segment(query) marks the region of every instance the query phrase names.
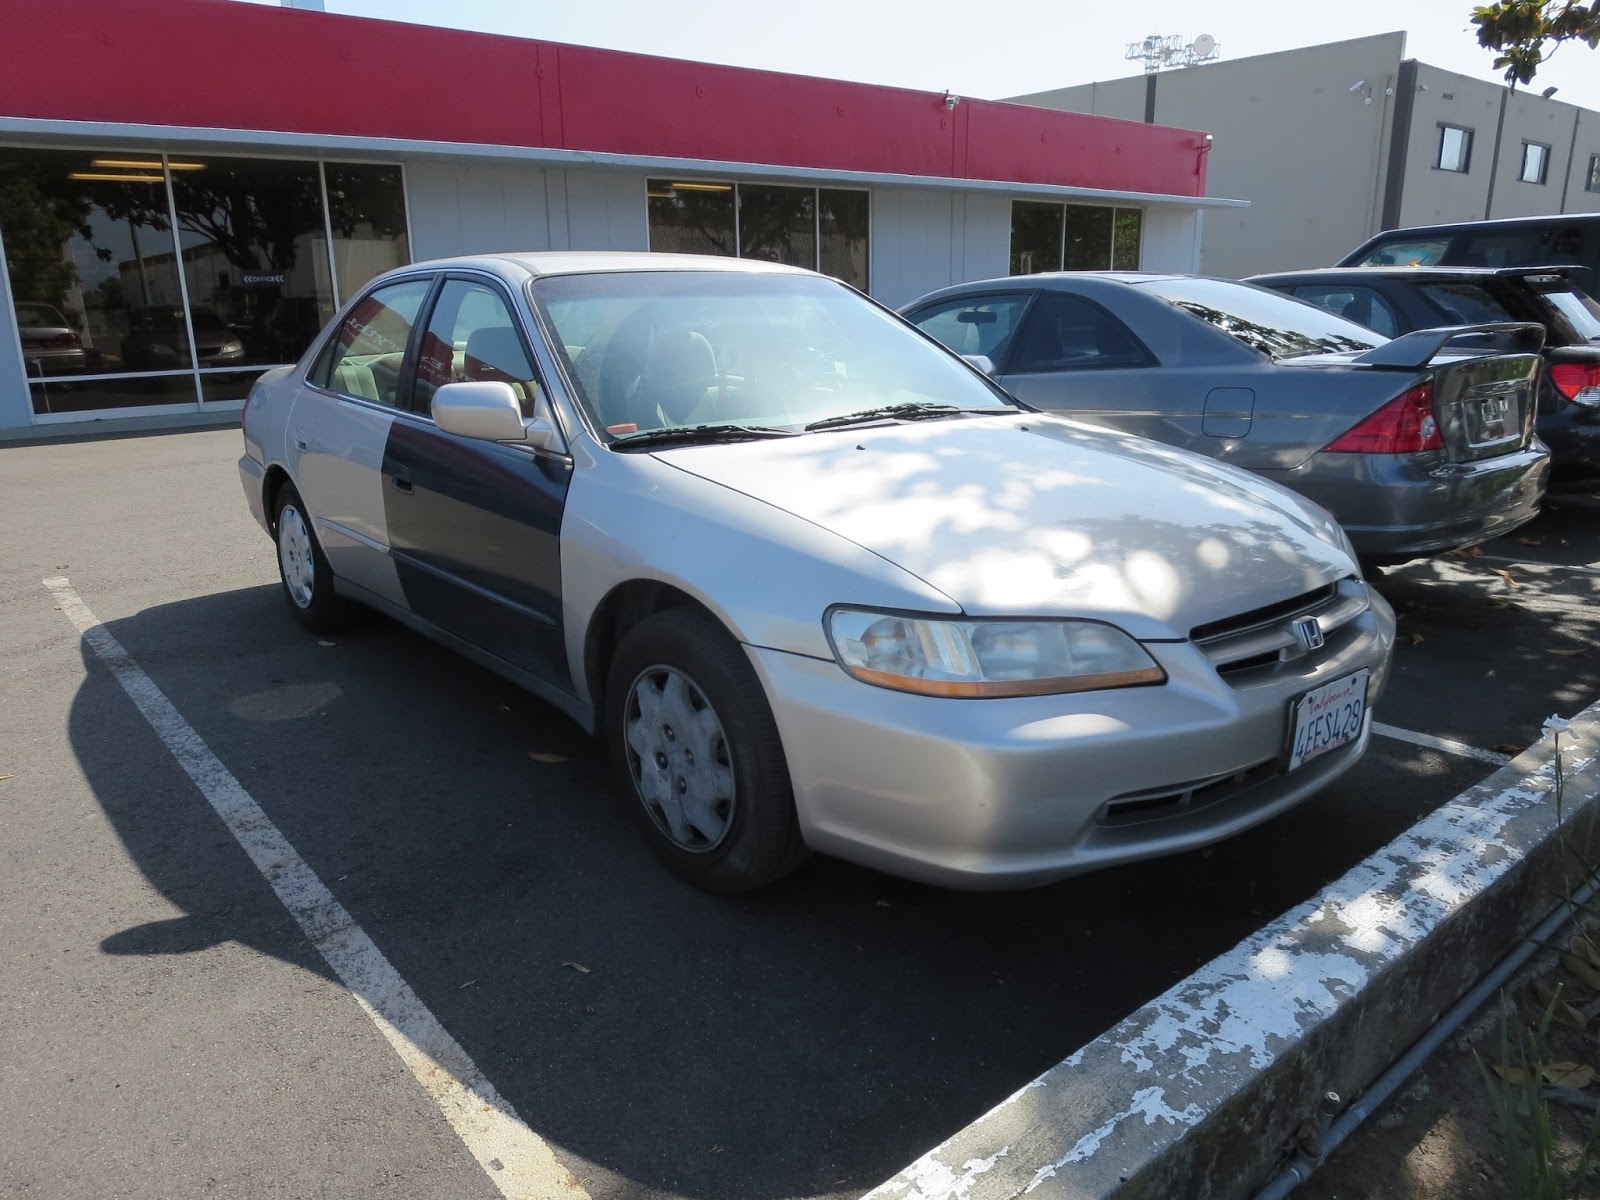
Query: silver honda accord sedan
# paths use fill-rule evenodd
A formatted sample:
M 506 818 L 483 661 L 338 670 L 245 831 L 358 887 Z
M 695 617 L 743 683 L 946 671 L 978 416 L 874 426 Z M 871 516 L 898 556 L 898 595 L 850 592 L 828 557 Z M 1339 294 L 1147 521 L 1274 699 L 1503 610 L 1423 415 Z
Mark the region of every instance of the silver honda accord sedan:
M 308 630 L 328 631 L 376 609 L 546 699 L 603 740 L 627 806 L 665 864 L 707 890 L 748 890 L 786 875 L 813 849 L 916 879 L 969 887 L 1021 886 L 1211 843 L 1282 812 L 1348 770 L 1364 752 L 1394 642 L 1393 612 L 1361 579 L 1348 541 L 1326 511 L 1274 484 L 1179 449 L 1046 415 L 1013 401 L 976 368 L 861 294 L 817 274 L 771 264 L 661 254 L 537 253 L 424 262 L 378 277 L 335 318 L 298 365 L 264 374 L 245 406 L 241 476 L 252 513 L 274 539 L 288 608 Z

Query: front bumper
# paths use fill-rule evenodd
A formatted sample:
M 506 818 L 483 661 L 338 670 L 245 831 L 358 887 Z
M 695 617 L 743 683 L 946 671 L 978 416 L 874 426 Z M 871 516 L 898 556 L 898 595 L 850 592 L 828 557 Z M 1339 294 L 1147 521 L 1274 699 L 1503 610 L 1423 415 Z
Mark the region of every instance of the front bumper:
M 1537 440 L 1529 449 L 1477 461 L 1453 462 L 1440 452 L 1421 455 L 1319 453 L 1294 471 L 1261 471 L 1262 475 L 1316 501 L 1333 512 L 1363 560 L 1400 561 L 1444 552 L 1505 535 L 1535 517 L 1548 482 L 1550 454 Z
M 912 695 L 863 684 L 832 662 L 752 646 L 748 652 L 765 686 L 787 755 L 801 827 L 808 845 L 819 851 L 907 877 L 949 886 L 991 888 L 1039 885 L 1086 871 L 1208 845 L 1274 816 L 1325 786 L 1360 759 L 1370 736 L 1370 718 L 1359 739 L 1288 774 L 1283 773 L 1291 703 L 1307 691 L 1364 668 L 1373 671 L 1368 705 L 1376 701 L 1386 681 L 1394 634 L 1393 610 L 1369 588 L 1370 608 L 1329 642 L 1326 654 L 1223 680 L 1201 650 L 1188 642 L 1147 644 L 1170 676 L 1164 685 L 1072 695 L 995 700 L 953 700 Z M 1195 787 L 1189 800 L 1167 803 L 1162 796 Z
M 265 509 L 264 465 L 248 455 L 240 457 L 238 465 L 242 485 L 251 514 L 268 534 L 272 534 L 271 523 Z

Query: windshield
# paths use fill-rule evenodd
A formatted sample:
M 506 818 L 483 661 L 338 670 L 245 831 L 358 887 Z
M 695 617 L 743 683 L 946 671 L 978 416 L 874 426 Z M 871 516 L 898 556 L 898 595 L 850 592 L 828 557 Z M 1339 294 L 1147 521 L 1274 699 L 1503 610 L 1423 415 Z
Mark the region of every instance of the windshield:
M 534 281 L 530 291 L 594 426 L 615 438 L 655 431 L 731 424 L 799 430 L 819 420 L 896 405 L 944 405 L 959 408 L 991 408 L 1008 403 L 1006 396 L 960 360 L 848 288 L 819 276 L 723 271 L 636 271 L 548 277 Z
M 1269 290 L 1222 280 L 1199 278 L 1159 278 L 1138 283 L 1188 313 L 1220 329 L 1248 347 L 1279 360 L 1309 355 L 1371 349 L 1389 340 L 1367 328 L 1315 306 Z

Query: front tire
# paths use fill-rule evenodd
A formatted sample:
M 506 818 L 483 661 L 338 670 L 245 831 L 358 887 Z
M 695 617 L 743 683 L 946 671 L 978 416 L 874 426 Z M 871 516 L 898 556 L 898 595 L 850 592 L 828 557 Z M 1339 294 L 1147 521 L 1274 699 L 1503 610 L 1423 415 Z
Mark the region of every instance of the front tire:
M 299 494 L 292 484 L 284 483 L 275 500 L 273 527 L 282 589 L 291 611 L 300 624 L 312 633 L 329 633 L 347 628 L 358 620 L 362 611 L 359 605 L 334 593 L 332 574 L 314 531 L 310 517 Z
M 743 650 L 715 620 L 695 609 L 681 608 L 657 613 L 630 629 L 617 649 L 609 671 L 605 703 L 605 740 L 617 782 L 657 856 L 674 872 L 703 890 L 724 894 L 748 891 L 772 883 L 797 869 L 808 855 L 800 834 L 788 769 L 777 729 L 760 683 Z

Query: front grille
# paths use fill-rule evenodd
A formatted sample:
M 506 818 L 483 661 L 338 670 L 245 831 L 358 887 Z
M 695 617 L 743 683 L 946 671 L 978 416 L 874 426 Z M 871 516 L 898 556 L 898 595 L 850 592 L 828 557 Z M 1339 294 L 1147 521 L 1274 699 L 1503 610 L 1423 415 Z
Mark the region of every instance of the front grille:
M 1243 631 L 1278 620 L 1297 616 L 1324 603 L 1335 595 L 1338 584 L 1329 584 L 1305 594 L 1283 601 L 1194 627 L 1189 634 L 1191 641 L 1201 642 Z
M 1365 586 L 1352 577 L 1274 604 L 1253 609 L 1228 618 L 1200 625 L 1191 630 L 1191 640 L 1221 677 L 1234 686 L 1246 686 L 1248 682 L 1291 662 L 1298 669 L 1340 652 L 1353 634 L 1345 629 L 1368 609 L 1369 601 Z M 1308 617 L 1315 620 L 1323 635 L 1324 645 L 1320 650 L 1307 652 L 1293 630 L 1293 622 Z

